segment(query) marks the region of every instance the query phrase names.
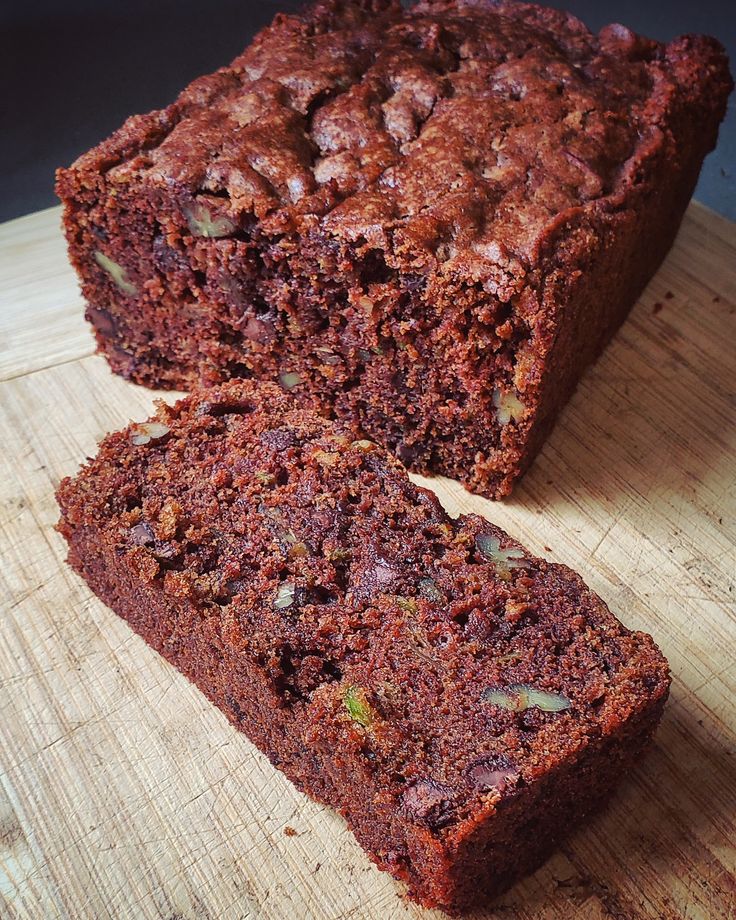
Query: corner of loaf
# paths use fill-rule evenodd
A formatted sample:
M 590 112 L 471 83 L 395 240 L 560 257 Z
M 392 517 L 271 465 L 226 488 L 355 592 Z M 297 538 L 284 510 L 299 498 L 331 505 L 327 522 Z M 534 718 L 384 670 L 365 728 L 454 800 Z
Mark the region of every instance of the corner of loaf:
M 477 515 L 450 519 L 434 495 L 412 484 L 402 466 L 377 444 L 310 411 L 277 385 L 235 381 L 203 390 L 102 441 L 97 456 L 59 486 L 60 531 L 69 544 L 69 562 L 99 597 L 208 696 L 299 789 L 340 811 L 370 858 L 408 886 L 411 898 L 455 912 L 484 902 L 539 865 L 569 830 L 602 804 L 645 749 L 663 710 L 669 687 L 668 664 L 649 636 L 628 631 L 574 572 L 536 557 L 494 525 Z
M 113 370 L 144 385 L 183 388 L 240 377 L 270 378 L 320 410 L 356 424 L 417 472 L 449 474 L 483 496 L 505 496 L 530 464 L 588 363 L 596 359 L 671 246 L 706 153 L 713 147 L 732 84 L 723 50 L 714 40 L 689 35 L 665 46 L 614 24 L 595 35 L 569 14 L 524 3 L 428 0 L 406 8 L 398 3 L 318 3 L 298 15 L 280 16 L 230 65 L 193 82 L 168 109 L 130 119 L 116 134 L 58 176 L 71 258 L 81 277 L 89 321 Z

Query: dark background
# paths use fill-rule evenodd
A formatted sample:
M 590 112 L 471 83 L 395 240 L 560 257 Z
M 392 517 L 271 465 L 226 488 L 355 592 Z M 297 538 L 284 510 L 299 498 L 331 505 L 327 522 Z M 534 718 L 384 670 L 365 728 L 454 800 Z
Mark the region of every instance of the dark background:
M 255 31 L 270 21 L 276 11 L 294 9 L 302 4 L 291 0 L 154 0 L 36 0 L 2 5 L 0 24 L 0 221 L 55 204 L 53 177 L 55 166 L 65 165 L 118 127 L 127 115 L 166 105 L 189 80 L 225 64 L 243 49 Z M 683 32 L 704 32 L 718 36 L 736 61 L 736 0 L 564 0 L 557 2 L 547 4 L 571 10 L 595 30 L 609 21 L 620 21 L 640 32 L 665 41 Z M 718 149 L 707 159 L 695 197 L 736 220 L 736 103 L 732 102 L 728 118 L 722 127 Z

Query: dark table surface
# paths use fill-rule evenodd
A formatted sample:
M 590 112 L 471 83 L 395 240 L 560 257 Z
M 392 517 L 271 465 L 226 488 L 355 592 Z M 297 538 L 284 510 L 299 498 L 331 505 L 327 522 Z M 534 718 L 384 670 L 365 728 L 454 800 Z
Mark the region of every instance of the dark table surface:
M 123 3 L 101 0 L 38 0 L 32 3 L 8 3 L 0 13 L 0 221 L 54 205 L 53 176 L 55 167 L 66 164 L 117 128 L 127 115 L 164 106 L 191 78 L 219 67 L 239 53 L 256 30 L 268 22 L 277 10 L 295 9 L 302 4 L 288 0 L 132 0 Z M 716 34 L 736 61 L 736 0 L 565 0 L 548 4 L 570 9 L 594 29 L 610 21 L 620 21 L 640 32 L 665 40 L 688 31 Z M 698 200 L 736 220 L 736 101 L 732 104 L 716 150 L 706 161 L 696 193 Z

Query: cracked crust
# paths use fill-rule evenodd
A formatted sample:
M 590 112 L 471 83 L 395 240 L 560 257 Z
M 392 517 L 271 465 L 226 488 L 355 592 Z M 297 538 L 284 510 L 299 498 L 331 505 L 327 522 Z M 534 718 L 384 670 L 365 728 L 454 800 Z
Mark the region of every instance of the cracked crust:
M 567 830 L 603 800 L 645 747 L 661 714 L 670 684 L 667 663 L 648 635 L 627 631 L 573 571 L 536 557 L 478 515 L 449 519 L 434 495 L 413 485 L 398 462 L 376 445 L 305 410 L 277 387 L 242 381 L 199 393 L 102 441 L 98 455 L 59 487 L 60 530 L 70 545 L 69 561 L 99 596 L 202 689 L 302 790 L 340 810 L 373 860 L 409 885 L 412 896 L 427 905 L 459 910 L 502 890 L 539 863 Z
M 166 110 L 132 118 L 115 135 L 58 176 L 72 258 L 81 275 L 100 346 L 116 371 L 146 384 L 187 387 L 232 376 L 295 375 L 304 398 L 343 418 L 352 419 L 417 471 L 448 473 L 483 494 L 504 495 L 529 463 L 586 365 L 595 358 L 667 251 L 708 150 L 713 146 L 731 83 L 723 50 L 714 39 L 688 35 L 664 46 L 614 24 L 593 35 L 572 15 L 527 4 L 487 0 L 426 0 L 406 10 L 394 2 L 329 0 L 294 16 L 278 16 L 231 65 L 196 81 Z M 115 263 L 105 272 L 96 253 Z

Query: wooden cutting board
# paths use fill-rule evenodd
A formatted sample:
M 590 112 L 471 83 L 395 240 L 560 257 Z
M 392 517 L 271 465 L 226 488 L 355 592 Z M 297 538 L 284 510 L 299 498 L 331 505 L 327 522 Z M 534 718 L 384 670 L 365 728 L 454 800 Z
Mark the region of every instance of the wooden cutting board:
M 65 546 L 53 529 L 57 514 L 53 493 L 60 477 L 73 472 L 105 432 L 148 414 L 154 394 L 115 378 L 94 351 L 74 277 L 66 261 L 57 208 L 0 226 L 0 445 L 0 514 L 2 613 L 0 628 L 0 916 L 24 918 L 161 918 L 183 920 L 258 918 L 337 920 L 442 917 L 407 903 L 399 886 L 369 863 L 338 816 L 299 794 L 193 687 L 108 611 L 64 564 Z M 736 917 L 736 629 L 734 616 L 736 453 L 733 399 L 736 376 L 736 226 L 693 204 L 671 255 L 599 363 L 589 372 L 536 463 L 511 500 L 498 504 L 472 497 L 453 481 L 427 480 L 451 513 L 472 510 L 486 515 L 536 551 L 579 571 L 628 626 L 652 632 L 671 662 L 674 678 L 671 699 L 651 752 L 627 780 L 607 810 L 580 831 L 536 874 L 513 889 L 479 919 L 672 918 L 710 919 Z

